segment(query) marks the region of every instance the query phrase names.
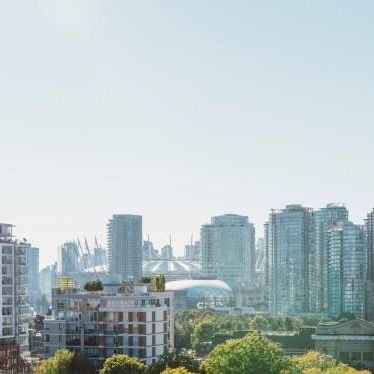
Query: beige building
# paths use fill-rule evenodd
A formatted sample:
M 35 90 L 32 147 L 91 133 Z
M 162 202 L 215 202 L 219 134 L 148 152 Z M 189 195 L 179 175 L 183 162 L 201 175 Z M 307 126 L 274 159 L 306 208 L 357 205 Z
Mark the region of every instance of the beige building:
M 339 360 L 355 366 L 361 366 L 369 369 L 374 370 L 374 323 L 365 321 L 360 319 L 356 319 L 342 322 L 330 322 L 318 325 L 315 333 L 312 337 L 315 342 L 315 349 L 319 352 L 328 354 Z

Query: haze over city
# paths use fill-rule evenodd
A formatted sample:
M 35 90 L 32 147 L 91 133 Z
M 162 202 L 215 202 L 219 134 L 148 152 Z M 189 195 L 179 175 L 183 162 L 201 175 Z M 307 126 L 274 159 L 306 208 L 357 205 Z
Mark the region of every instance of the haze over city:
M 57 260 L 57 247 L 67 240 L 85 236 L 90 239 L 96 237 L 106 246 L 106 222 L 115 213 L 133 213 L 143 215 L 144 233 L 159 247 L 167 243 L 171 234 L 176 254 L 181 254 L 192 233 L 197 239 L 201 224 L 209 222 L 211 216 L 227 213 L 248 215 L 259 237 L 270 210 L 295 202 L 318 209 L 330 202 L 345 202 L 353 222 L 360 223 L 373 205 L 373 113 L 372 109 L 374 56 L 371 47 L 374 34 L 372 2 L 256 2 L 187 2 L 157 1 L 40 1 L 0 2 L 0 153 L 2 161 L 1 196 L 1 220 L 15 224 L 17 237 L 25 237 L 40 248 L 40 265 L 44 266 Z

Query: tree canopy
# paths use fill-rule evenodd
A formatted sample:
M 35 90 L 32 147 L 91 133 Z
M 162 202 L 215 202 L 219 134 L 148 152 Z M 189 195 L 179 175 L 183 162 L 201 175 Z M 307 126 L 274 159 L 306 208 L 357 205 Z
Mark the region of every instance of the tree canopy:
M 95 372 L 85 357 L 79 354 L 70 351 L 66 349 L 63 349 L 56 352 L 54 356 L 42 362 L 38 365 L 34 371 L 35 374 L 90 374 Z
M 289 359 L 285 357 L 284 353 L 280 346 L 255 332 L 249 334 L 243 338 L 239 339 L 231 339 L 213 349 L 202 363 L 202 368 L 209 374 L 243 374 L 241 373 L 252 374 L 264 373 L 271 374 L 278 374 L 283 370 L 290 368 L 290 363 Z
M 199 371 L 199 362 L 192 357 L 186 354 L 174 352 L 167 352 L 156 362 L 147 367 L 147 374 L 159 374 L 167 369 L 171 369 L 178 368 L 182 367 L 191 372 L 196 373 Z
M 328 355 L 322 354 L 315 351 L 310 351 L 305 355 L 301 357 L 296 357 L 292 359 L 293 366 L 293 370 L 289 371 L 290 374 L 354 374 L 358 373 L 363 374 L 368 374 L 371 372 L 364 370 L 358 370 L 354 369 L 343 363 L 338 361 L 332 357 Z
M 190 374 L 192 373 L 185 368 L 183 367 L 179 367 L 177 368 L 168 368 L 161 372 L 161 374 Z
M 146 365 L 136 358 L 127 355 L 121 354 L 116 354 L 105 360 L 103 367 L 100 371 L 100 374 L 144 374 Z
M 84 288 L 84 290 L 91 292 L 94 291 L 99 291 L 103 290 L 103 286 L 101 281 L 99 280 L 92 280 L 94 281 L 89 281 L 85 283 Z
M 165 290 L 165 284 L 166 282 L 164 274 L 161 274 L 155 277 L 155 290 L 158 292 L 164 292 Z

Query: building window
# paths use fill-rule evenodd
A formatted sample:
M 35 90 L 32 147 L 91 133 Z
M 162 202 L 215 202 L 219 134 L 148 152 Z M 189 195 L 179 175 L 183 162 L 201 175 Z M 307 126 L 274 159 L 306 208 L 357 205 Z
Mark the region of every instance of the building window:
M 363 360 L 366 361 L 373 361 L 374 357 L 374 356 L 373 352 L 363 352 Z
M 347 361 L 349 361 L 349 352 L 340 352 L 339 355 L 339 359 L 346 362 Z
M 361 352 L 353 352 L 352 351 L 351 356 L 352 361 L 360 361 L 361 359 Z

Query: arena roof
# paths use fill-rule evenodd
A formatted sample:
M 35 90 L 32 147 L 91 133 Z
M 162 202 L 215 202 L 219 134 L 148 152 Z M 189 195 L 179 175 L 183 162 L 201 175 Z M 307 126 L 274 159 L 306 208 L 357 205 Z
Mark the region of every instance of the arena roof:
M 197 273 L 201 272 L 201 263 L 197 261 L 191 261 L 183 259 L 181 260 L 176 259 L 172 260 L 161 260 L 143 261 L 143 273 L 175 273 L 184 274 L 193 273 Z
M 202 289 L 208 289 L 217 290 L 225 292 L 231 292 L 232 290 L 225 282 L 218 280 L 181 280 L 177 281 L 167 282 L 165 286 L 167 290 L 177 291 L 182 290 L 187 290 L 199 288 Z

